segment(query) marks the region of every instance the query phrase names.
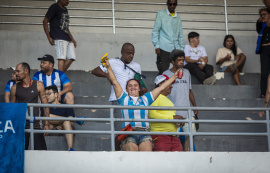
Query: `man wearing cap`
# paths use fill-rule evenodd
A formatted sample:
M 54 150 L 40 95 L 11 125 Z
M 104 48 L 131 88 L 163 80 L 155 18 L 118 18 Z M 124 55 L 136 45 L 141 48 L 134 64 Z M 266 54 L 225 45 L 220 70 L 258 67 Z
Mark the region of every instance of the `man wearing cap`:
M 162 10 L 157 13 L 155 22 L 154 27 L 152 31 L 152 42 L 154 46 L 155 50 L 155 52 L 157 55 L 157 59 L 156 64 L 159 71 L 159 75 L 161 75 L 165 70 L 169 69 L 170 64 L 169 55 L 171 51 L 175 49 L 179 49 L 183 50 L 184 49 L 183 38 L 183 32 L 181 19 L 179 13 L 176 13 L 175 8 L 176 10 L 177 4 L 177 0 L 167 0 L 167 9 Z
M 175 106 L 180 107 L 190 107 L 190 101 L 195 108 L 197 106 L 195 100 L 192 90 L 191 83 L 191 77 L 189 72 L 187 69 L 183 69 L 183 75 L 181 79 L 176 79 L 171 92 L 168 96 L 168 98 L 172 101 Z M 170 54 L 170 59 L 173 66 L 172 68 L 164 72 L 168 77 L 170 77 L 178 70 L 184 67 L 185 54 L 184 51 L 175 49 Z M 186 119 L 188 119 L 188 111 L 184 110 L 179 110 L 175 113 L 182 116 Z M 189 139 L 187 136 L 186 141 L 184 148 L 186 152 L 190 150 L 189 145 Z M 185 123 L 183 130 L 185 132 L 189 132 L 189 128 L 188 123 Z M 195 115 L 197 115 L 199 111 L 192 111 L 192 119 L 195 119 Z M 192 128 L 193 132 L 196 131 L 195 127 L 195 123 L 192 123 Z
M 51 85 L 53 85 L 57 86 L 58 92 L 58 100 L 64 103 L 69 104 L 74 104 L 74 96 L 72 92 L 72 86 L 70 81 L 65 73 L 59 70 L 54 69 L 54 60 L 53 56 L 47 54 L 42 57 L 37 59 L 42 61 L 40 65 L 41 71 L 36 72 L 33 77 L 33 80 L 37 80 L 43 82 L 44 86 L 47 87 Z
M 12 86 L 16 84 L 17 78 L 16 80 L 16 75 L 15 68 L 13 67 L 11 67 L 12 71 L 11 80 L 8 81 L 5 88 L 4 93 L 5 91 L 4 95 L 5 103 L 9 103 L 10 101 L 10 91 Z
M 153 151 L 182 151 L 182 146 L 180 140 L 177 136 L 171 135 L 152 135 L 153 143 L 154 144 Z M 174 110 L 149 110 L 149 118 L 152 119 L 184 119 L 181 115 L 176 115 L 176 111 Z M 161 92 L 157 99 L 150 105 L 153 106 L 163 106 L 174 107 L 174 105 L 167 96 L 171 93 L 171 89 L 173 88 L 171 83 L 168 87 L 161 91 Z M 175 123 L 165 123 L 151 122 L 150 125 L 150 131 L 153 132 L 177 132 L 177 124 Z M 169 79 L 168 75 L 164 75 L 161 75 L 157 76 L 154 82 L 157 88 L 158 87 L 164 82 L 164 81 Z
M 58 61 L 58 70 L 65 72 L 70 66 L 72 62 L 76 60 L 75 52 L 74 48 L 77 48 L 77 44 L 72 35 L 69 29 L 69 16 L 68 11 L 66 7 L 69 3 L 69 0 L 58 0 L 57 3 L 52 4 L 49 8 L 44 18 L 43 22 L 43 26 L 44 30 L 49 42 L 51 45 L 55 45 L 56 53 L 56 58 Z M 50 23 L 50 29 L 49 31 L 48 23 Z

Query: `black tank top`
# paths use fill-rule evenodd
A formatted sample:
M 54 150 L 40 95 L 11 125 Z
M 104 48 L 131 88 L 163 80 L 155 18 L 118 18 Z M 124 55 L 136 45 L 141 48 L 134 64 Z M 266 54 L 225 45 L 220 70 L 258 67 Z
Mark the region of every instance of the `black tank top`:
M 17 83 L 16 90 L 16 98 L 18 103 L 38 103 L 39 93 L 37 87 L 37 82 L 36 80 L 32 80 L 32 85 L 29 87 L 23 87 L 21 82 Z M 34 107 L 33 114 L 34 112 L 34 116 L 39 116 L 39 109 L 38 107 Z M 35 121 L 34 126 L 36 128 L 40 128 L 39 121 Z M 28 128 L 30 127 L 29 122 L 26 123 L 26 128 Z M 30 117 L 30 110 L 28 107 L 28 114 Z

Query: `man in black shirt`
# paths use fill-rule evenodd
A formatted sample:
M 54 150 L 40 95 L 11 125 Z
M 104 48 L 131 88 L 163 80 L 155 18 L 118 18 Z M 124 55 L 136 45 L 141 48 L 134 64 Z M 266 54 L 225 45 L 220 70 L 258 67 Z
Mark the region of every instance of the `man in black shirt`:
M 55 45 L 56 53 L 56 57 L 58 61 L 58 70 L 65 72 L 70 66 L 72 62 L 76 59 L 75 52 L 74 48 L 76 48 L 77 44 L 72 35 L 69 29 L 69 16 L 68 11 L 65 6 L 69 5 L 69 0 L 58 0 L 57 3 L 52 4 L 49 8 L 47 12 L 43 21 L 43 26 L 44 30 L 49 42 L 51 45 Z M 50 24 L 50 29 L 49 31 L 48 24 L 49 22 Z
M 49 117 L 71 117 L 71 118 L 75 116 L 74 112 L 72 108 L 50 108 L 50 113 Z M 58 90 L 56 86 L 52 85 L 45 88 L 45 94 L 47 98 L 49 104 L 60 104 L 58 100 Z M 49 126 L 50 129 L 56 129 L 61 130 L 62 128 L 62 127 L 66 130 L 72 130 L 72 123 L 69 121 L 47 121 L 49 122 L 45 125 L 48 126 Z M 73 134 L 66 134 L 66 138 L 68 147 L 68 151 L 74 151 L 73 148 Z
M 16 66 L 15 73 L 16 73 L 17 83 L 11 87 L 11 102 L 14 103 L 38 103 L 38 98 L 40 98 L 41 102 L 45 104 L 47 103 L 47 101 L 44 90 L 44 86 L 42 82 L 37 81 L 30 78 L 30 67 L 27 63 L 23 62 Z M 47 150 L 47 147 L 45 141 L 44 135 L 40 133 L 35 133 L 34 136 L 34 149 L 37 150 Z M 30 135 L 29 133 L 25 133 L 25 150 L 27 150 L 29 145 L 29 141 Z M 34 116 L 39 116 L 39 109 L 38 107 L 34 107 L 33 112 Z M 41 129 L 39 122 L 40 121 L 34 121 L 34 128 L 37 129 Z M 44 114 L 47 118 L 49 115 L 49 110 L 48 108 L 44 108 Z M 25 126 L 26 130 L 30 127 L 30 123 L 28 121 Z M 44 126 L 44 130 L 49 130 L 48 126 Z M 44 124 L 48 123 L 46 120 Z M 28 113 L 30 112 L 28 107 Z

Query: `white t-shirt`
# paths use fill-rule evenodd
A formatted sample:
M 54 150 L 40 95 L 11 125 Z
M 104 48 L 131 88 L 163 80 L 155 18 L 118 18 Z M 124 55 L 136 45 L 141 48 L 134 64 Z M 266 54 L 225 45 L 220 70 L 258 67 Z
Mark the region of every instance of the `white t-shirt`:
M 126 92 L 126 84 L 128 80 L 133 79 L 135 74 L 130 68 L 126 67 L 125 66 L 123 62 L 119 59 L 109 59 L 109 62 L 112 69 L 115 75 L 118 82 L 121 86 L 124 92 Z M 139 64 L 135 62 L 130 62 L 130 63 L 126 65 L 132 68 L 132 69 L 141 74 L 141 68 Z M 113 101 L 117 100 L 113 87 L 112 85 L 111 87 L 111 92 L 110 96 L 109 101 Z M 101 65 L 100 66 L 100 67 L 102 71 L 107 73 L 107 68 L 106 68 Z
M 230 61 L 226 61 L 221 64 L 220 67 L 220 68 L 224 68 L 222 67 L 227 66 L 232 65 L 232 64 L 237 62 L 237 60 L 235 60 L 235 57 L 231 50 L 224 47 L 222 48 L 220 48 L 217 53 L 216 58 L 216 62 L 217 62 L 221 59 L 227 56 L 228 53 L 232 54 L 231 55 L 231 59 Z M 238 55 L 242 53 L 243 53 L 241 49 L 238 46 L 237 48 L 237 52 L 236 54 Z
M 207 56 L 207 54 L 205 48 L 203 46 L 199 45 L 195 48 L 193 48 L 188 44 L 189 45 L 185 45 L 184 52 L 186 57 L 190 57 L 190 59 L 194 60 L 198 60 L 199 58 Z M 185 60 L 184 65 L 186 65 L 187 64 Z

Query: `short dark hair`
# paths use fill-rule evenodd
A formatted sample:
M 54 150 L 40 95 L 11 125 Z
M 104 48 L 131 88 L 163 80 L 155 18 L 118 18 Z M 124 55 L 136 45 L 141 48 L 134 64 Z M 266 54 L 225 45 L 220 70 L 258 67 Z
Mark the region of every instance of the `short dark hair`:
M 21 68 L 25 69 L 23 70 L 27 69 L 29 74 L 30 74 L 30 67 L 28 63 L 25 62 L 21 62 L 23 63 L 19 63 L 21 64 Z
M 170 54 L 169 56 L 170 62 L 174 61 L 179 57 L 183 57 L 181 56 L 185 57 L 185 55 L 184 51 L 176 49 L 174 49 Z
M 133 47 L 131 48 L 135 49 L 133 44 L 126 42 L 128 43 L 124 43 L 121 49 L 121 51 L 123 51 L 127 49 L 127 47 Z
M 167 4 L 168 4 L 170 0 L 167 0 Z M 177 2 L 177 0 L 176 0 L 176 4 Z
M 195 32 L 190 32 L 188 35 L 188 40 L 189 42 L 191 38 L 199 37 L 201 35 L 199 33 Z
M 139 85 L 140 90 L 142 88 L 141 85 L 140 81 L 134 78 L 130 79 L 129 79 L 126 84 L 126 89 L 127 87 L 129 82 L 133 80 L 135 80 Z
M 47 87 L 46 86 L 45 90 L 51 90 L 55 93 L 58 93 L 58 90 L 56 86 L 54 85 L 52 85 Z

